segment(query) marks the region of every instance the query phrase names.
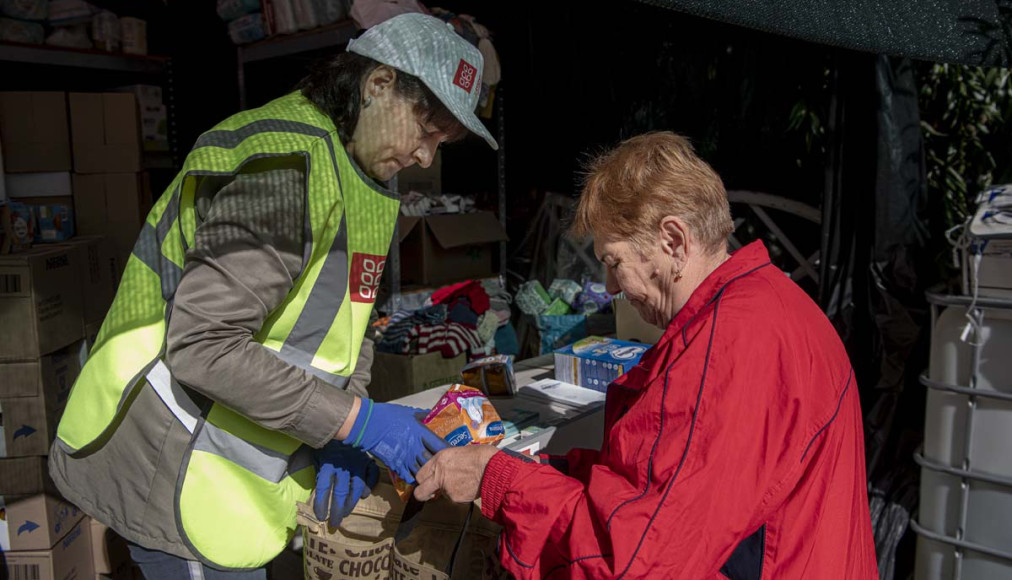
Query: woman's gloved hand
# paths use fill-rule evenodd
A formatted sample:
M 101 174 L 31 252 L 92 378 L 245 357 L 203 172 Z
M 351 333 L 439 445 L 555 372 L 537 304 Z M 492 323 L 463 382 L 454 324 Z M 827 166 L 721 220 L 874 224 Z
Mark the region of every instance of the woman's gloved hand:
M 348 437 L 345 442 L 370 453 L 381 461 L 402 479 L 411 484 L 415 483 L 414 475 L 434 453 L 449 446 L 439 437 L 422 424 L 420 420 L 427 411 L 420 409 L 389 403 L 376 403 L 369 399 L 362 399 L 361 407 Z
M 313 509 L 316 517 L 320 522 L 327 521 L 331 527 L 336 527 L 354 508 L 358 500 L 366 497 L 378 481 L 379 469 L 374 460 L 365 453 L 339 441 L 333 440 L 314 453 L 317 467 L 317 477 Z

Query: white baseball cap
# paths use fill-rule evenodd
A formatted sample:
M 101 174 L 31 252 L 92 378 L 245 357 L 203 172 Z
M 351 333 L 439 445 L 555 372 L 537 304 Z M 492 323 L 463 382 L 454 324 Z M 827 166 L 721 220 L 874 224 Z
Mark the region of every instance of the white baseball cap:
M 497 143 L 474 112 L 478 102 L 484 64 L 481 52 L 455 32 L 452 25 L 434 17 L 418 13 L 406 13 L 391 18 L 366 30 L 360 37 L 349 42 L 348 51 L 362 55 L 419 78 L 467 129 L 483 138 L 493 149 L 498 150 Z

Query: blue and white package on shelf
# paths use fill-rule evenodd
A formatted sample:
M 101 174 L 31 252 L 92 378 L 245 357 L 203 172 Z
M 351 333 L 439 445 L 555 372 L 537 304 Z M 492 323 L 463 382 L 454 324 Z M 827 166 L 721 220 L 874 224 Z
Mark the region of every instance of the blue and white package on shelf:
M 604 337 L 590 336 L 555 351 L 555 376 L 558 380 L 602 392 L 606 391 L 609 384 L 636 365 L 649 346 L 644 344 Z

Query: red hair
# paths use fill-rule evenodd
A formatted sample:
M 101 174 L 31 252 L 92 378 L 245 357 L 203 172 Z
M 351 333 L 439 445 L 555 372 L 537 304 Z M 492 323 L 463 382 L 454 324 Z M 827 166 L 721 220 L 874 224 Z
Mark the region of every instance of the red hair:
M 593 160 L 590 164 L 571 230 L 574 235 L 603 234 L 629 239 L 640 249 L 653 240 L 664 216 L 673 215 L 684 220 L 696 238 L 711 253 L 722 251 L 733 228 L 726 192 L 721 179 L 707 163 L 697 156 L 688 140 L 671 132 L 651 132 L 631 138 Z

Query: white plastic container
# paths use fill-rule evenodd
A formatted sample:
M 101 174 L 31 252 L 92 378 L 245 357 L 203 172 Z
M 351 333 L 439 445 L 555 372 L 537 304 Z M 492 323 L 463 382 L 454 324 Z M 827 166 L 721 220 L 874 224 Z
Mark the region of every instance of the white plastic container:
M 980 474 L 1012 479 L 1012 402 L 979 396 L 973 411 L 973 427 L 969 453 L 965 454 L 967 423 L 971 413 L 968 395 L 929 388 L 927 394 L 924 451 L 925 462 Z M 980 391 L 1012 394 L 1012 310 L 983 308 L 983 323 L 978 334 L 968 334 L 969 342 L 962 341 L 968 323 L 966 306 L 950 306 L 943 309 L 933 328 L 928 378 L 934 381 L 968 388 L 973 381 L 973 342 L 979 343 L 980 359 L 974 386 Z M 1012 554 L 1012 488 L 967 477 L 968 493 L 963 541 Z M 956 539 L 961 507 L 961 477 L 925 467 L 922 471 L 918 524 L 930 532 Z M 920 536 L 918 540 L 915 580 L 951 579 L 955 577 L 955 547 Z M 1012 562 L 968 549 L 963 551 L 961 580 L 1012 580 Z

